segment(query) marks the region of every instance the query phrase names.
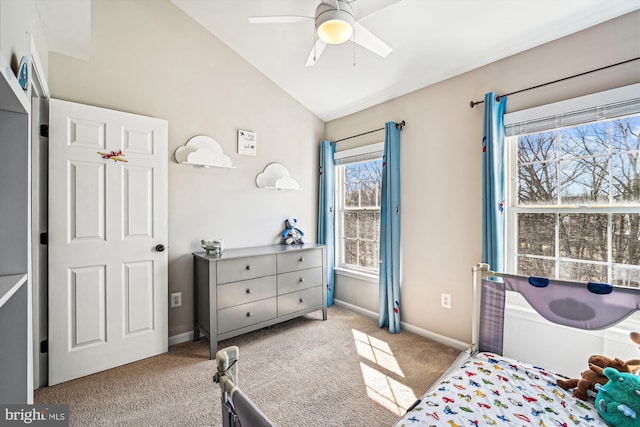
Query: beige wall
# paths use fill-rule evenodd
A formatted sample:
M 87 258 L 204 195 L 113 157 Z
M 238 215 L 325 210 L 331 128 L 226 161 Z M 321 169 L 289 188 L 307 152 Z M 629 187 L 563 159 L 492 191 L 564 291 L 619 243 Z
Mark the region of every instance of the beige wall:
M 90 62 L 53 53 L 49 55 L 49 83 L 53 97 L 166 119 L 169 123 L 169 238 L 169 292 L 183 292 L 183 306 L 169 310 L 169 336 L 191 331 L 193 327 L 192 296 L 192 252 L 200 250 L 199 240 L 223 237 L 227 248 L 276 243 L 288 216 L 294 216 L 311 243 L 316 237 L 318 163 L 319 142 L 324 134 L 324 123 L 312 114 L 167 0 L 138 2 L 111 0 L 93 2 Z M 174 151 L 197 134 L 209 135 L 218 141 L 237 169 L 196 168 L 175 163 Z M 276 191 L 256 188 L 255 177 L 271 162 L 282 162 L 300 184 L 302 191 Z M 237 129 L 257 132 L 257 156 L 251 157 L 237 154 Z
M 332 140 L 376 128 L 388 120 L 405 120 L 407 124 L 401 134 L 402 236 L 402 262 L 401 317 L 403 322 L 459 341 L 470 342 L 471 275 L 470 268 L 481 258 L 481 173 L 482 105 L 470 109 L 470 100 L 482 100 L 486 92 L 507 93 L 640 56 L 640 12 L 636 12 L 587 30 L 431 86 L 352 115 L 326 123 L 326 137 Z M 507 103 L 508 112 L 630 84 L 640 82 L 640 62 L 633 63 L 510 97 Z M 339 276 L 336 280 L 335 298 L 377 312 L 377 285 Z M 337 150 L 379 141 L 382 135 L 373 134 L 338 144 Z M 452 310 L 440 308 L 440 292 L 452 294 Z

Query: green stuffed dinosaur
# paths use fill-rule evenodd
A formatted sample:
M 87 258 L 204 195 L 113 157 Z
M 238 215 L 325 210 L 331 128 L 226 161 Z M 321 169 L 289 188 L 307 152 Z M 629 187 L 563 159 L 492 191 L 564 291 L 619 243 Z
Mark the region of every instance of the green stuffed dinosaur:
M 601 417 L 610 425 L 616 427 L 638 427 L 640 423 L 640 376 L 629 373 L 622 373 L 611 367 L 606 367 L 603 372 L 609 380 L 604 386 L 599 384 L 595 386 L 598 390 L 598 394 L 596 398 L 595 405 Z

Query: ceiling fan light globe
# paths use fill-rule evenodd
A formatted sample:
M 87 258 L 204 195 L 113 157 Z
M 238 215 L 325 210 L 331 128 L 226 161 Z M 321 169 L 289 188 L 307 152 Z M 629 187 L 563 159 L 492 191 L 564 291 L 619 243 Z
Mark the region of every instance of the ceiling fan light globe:
M 331 20 L 328 20 L 319 25 L 317 30 L 318 36 L 321 40 L 328 44 L 340 44 L 345 42 L 350 39 L 353 33 L 353 27 L 348 22 L 338 19 Z
M 315 22 L 315 26 L 318 37 L 324 42 L 328 44 L 340 44 L 345 42 L 351 38 L 353 34 L 355 22 L 353 11 L 349 3 L 342 0 L 336 0 L 337 7 L 326 3 L 321 3 L 316 9 Z

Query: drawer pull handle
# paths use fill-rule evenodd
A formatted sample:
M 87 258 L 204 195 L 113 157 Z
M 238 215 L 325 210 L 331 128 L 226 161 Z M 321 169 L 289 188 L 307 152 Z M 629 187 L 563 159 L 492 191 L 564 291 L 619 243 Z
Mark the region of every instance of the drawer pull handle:
M 253 316 L 252 312 L 247 312 L 246 315 L 246 317 L 251 317 Z
M 253 293 L 252 292 L 251 289 L 246 289 L 246 293 L 249 294 Z
M 304 257 L 300 257 L 299 261 L 302 262 L 304 262 L 305 258 L 304 260 Z
M 251 266 L 249 265 L 247 265 L 246 268 L 246 270 L 251 270 Z
M 304 298 L 300 298 L 299 301 L 300 303 L 304 303 Z
M 300 283 L 304 282 L 304 278 L 300 278 L 299 281 Z

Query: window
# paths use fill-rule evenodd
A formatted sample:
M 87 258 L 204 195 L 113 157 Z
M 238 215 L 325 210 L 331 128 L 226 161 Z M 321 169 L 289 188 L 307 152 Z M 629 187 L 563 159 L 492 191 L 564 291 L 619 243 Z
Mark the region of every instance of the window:
M 507 144 L 511 168 L 508 179 L 509 186 L 507 218 L 507 265 L 509 270 L 517 274 L 541 276 L 567 280 L 601 282 L 625 286 L 640 286 L 640 111 L 639 86 L 634 84 L 636 99 L 619 101 L 615 109 L 600 104 L 593 108 L 595 116 L 591 118 L 584 108 L 574 110 L 558 119 L 559 115 L 528 121 L 528 132 L 522 132 L 522 123 L 513 126 L 505 116 L 508 139 Z M 609 108 L 609 118 L 601 119 Z
M 379 264 L 379 240 L 382 173 L 382 154 L 380 144 L 375 144 L 364 148 L 336 153 L 336 266 L 341 268 L 358 272 L 377 275 Z

